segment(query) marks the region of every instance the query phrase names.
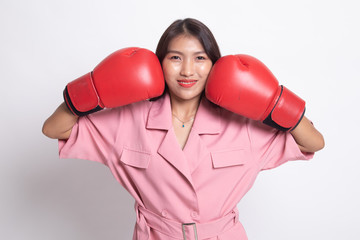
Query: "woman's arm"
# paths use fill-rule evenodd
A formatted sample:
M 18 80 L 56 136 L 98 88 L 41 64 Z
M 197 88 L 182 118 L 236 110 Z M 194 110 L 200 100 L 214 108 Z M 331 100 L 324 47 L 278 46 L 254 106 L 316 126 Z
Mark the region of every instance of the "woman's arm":
M 322 135 L 306 117 L 304 116 L 303 118 L 295 129 L 291 131 L 291 133 L 297 143 L 299 147 L 302 152 L 315 152 L 321 150 L 325 145 L 324 139 Z
M 78 117 L 72 114 L 68 109 L 65 104 L 66 103 L 62 103 L 48 119 L 44 122 L 42 130 L 43 134 L 50 138 L 59 139 L 68 139 L 70 136 L 72 128 L 75 124 L 77 121 Z

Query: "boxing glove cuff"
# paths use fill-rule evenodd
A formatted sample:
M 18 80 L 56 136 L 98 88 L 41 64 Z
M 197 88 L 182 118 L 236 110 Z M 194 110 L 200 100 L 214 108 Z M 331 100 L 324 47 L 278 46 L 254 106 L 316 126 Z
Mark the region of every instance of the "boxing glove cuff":
M 276 101 L 274 106 L 271 111 L 263 121 L 266 124 L 282 131 L 290 131 L 294 129 L 299 123 L 303 117 L 305 112 L 305 101 L 289 90 L 283 86 L 278 86 L 281 88 L 280 91 L 279 96 Z
M 101 103 L 93 83 L 92 77 L 92 73 L 90 72 L 79 78 L 67 84 L 63 92 L 64 100 L 68 108 L 74 115 L 79 116 L 84 116 L 89 114 L 103 109 L 105 107 Z

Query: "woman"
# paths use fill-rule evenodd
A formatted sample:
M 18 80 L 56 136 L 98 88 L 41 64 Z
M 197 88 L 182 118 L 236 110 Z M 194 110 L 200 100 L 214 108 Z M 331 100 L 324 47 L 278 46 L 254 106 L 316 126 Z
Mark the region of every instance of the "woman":
M 72 85 L 68 85 L 69 91 L 65 91 L 66 104 L 62 104 L 44 123 L 43 133 L 49 137 L 59 139 L 60 157 L 86 159 L 100 162 L 107 165 L 120 184 L 134 197 L 137 219 L 133 239 L 247 239 L 246 234 L 238 219 L 237 204 L 250 188 L 261 170 L 274 168 L 290 160 L 313 158 L 313 153 L 323 148 L 325 140 L 306 117 L 298 117 L 298 121 L 291 131 L 281 131 L 227 110 L 212 103 L 203 95 L 211 69 L 220 57 L 219 48 L 210 30 L 202 23 L 194 19 L 176 20 L 164 33 L 159 42 L 156 53 L 161 65 L 167 88 L 159 98 L 152 95 L 141 96 L 144 99 L 152 97 L 152 101 L 143 100 L 135 103 L 123 104 L 123 96 L 128 97 L 124 91 L 114 97 L 122 99 L 114 104 L 123 106 L 103 111 L 92 113 L 79 117 L 73 114 L 78 102 L 73 100 Z M 96 68 L 91 76 L 95 79 L 102 74 Z M 162 92 L 161 84 L 155 83 L 157 89 L 155 96 Z M 98 95 L 104 103 L 107 92 Z M 151 63 L 151 69 L 156 68 Z M 96 90 L 102 91 L 99 86 Z

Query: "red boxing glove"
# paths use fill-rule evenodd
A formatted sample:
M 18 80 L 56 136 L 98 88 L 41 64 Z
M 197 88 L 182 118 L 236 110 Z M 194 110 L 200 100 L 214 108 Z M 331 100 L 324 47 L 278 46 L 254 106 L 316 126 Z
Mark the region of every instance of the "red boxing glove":
M 221 58 L 215 63 L 208 77 L 205 93 L 208 99 L 214 103 L 223 107 L 233 112 L 255 120 L 259 120 L 268 125 L 283 131 L 289 131 L 295 128 L 302 118 L 305 111 L 305 101 L 283 86 L 279 86 L 278 81 L 268 68 L 261 62 L 255 58 L 247 55 L 230 55 Z
M 162 69 L 159 61 L 156 55 L 152 52 L 146 49 L 140 48 L 126 48 L 117 51 L 111 54 L 96 66 L 93 71 L 69 83 L 66 87 L 63 93 L 65 102 L 72 113 L 78 116 L 83 116 L 101 110 L 106 107 L 111 108 L 120 106 L 139 101 L 156 97 L 163 93 L 165 84 Z

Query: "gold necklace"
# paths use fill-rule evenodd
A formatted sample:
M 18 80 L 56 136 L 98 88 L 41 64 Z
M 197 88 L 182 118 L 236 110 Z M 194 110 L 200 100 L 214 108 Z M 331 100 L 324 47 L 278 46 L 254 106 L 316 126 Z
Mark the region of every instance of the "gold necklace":
M 194 118 L 193 116 L 191 119 L 190 119 L 186 121 L 184 121 L 180 119 L 173 113 L 172 114 L 176 119 L 182 123 L 182 127 L 184 128 L 185 127 L 185 123 L 187 123 L 195 119 Z

